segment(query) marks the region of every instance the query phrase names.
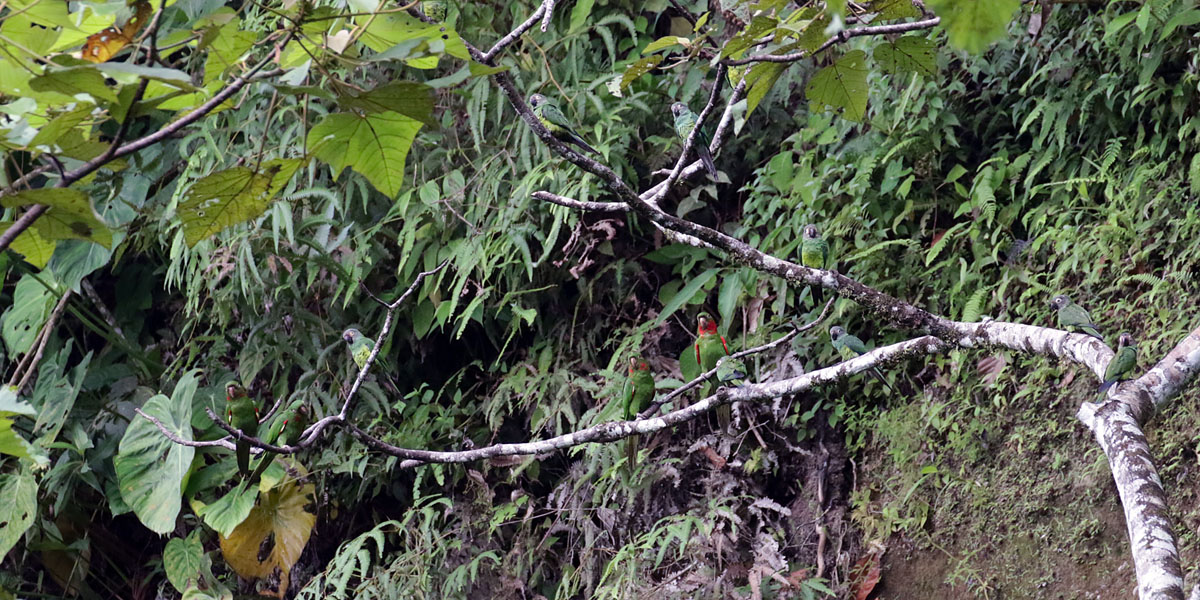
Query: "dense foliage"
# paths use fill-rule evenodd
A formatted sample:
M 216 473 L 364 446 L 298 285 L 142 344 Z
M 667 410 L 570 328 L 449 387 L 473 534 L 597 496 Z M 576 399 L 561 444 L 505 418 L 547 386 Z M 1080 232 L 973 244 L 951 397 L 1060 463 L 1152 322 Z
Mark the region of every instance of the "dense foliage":
M 486 50 L 542 3 L 456 3 L 432 26 L 394 5 L 365 2 L 228 3 L 188 0 L 141 5 L 21 0 L 0 7 L 0 101 L 6 229 L 34 204 L 51 208 L 0 257 L 0 357 L 7 386 L 0 397 L 0 553 L 0 595 L 213 596 L 254 590 L 312 598 L 751 596 L 812 598 L 848 594 L 883 555 L 899 597 L 923 592 L 1034 595 L 1044 581 L 1039 555 L 1062 552 L 1065 597 L 1131 585 L 1120 510 L 1103 462 L 1071 415 L 1095 391 L 1091 379 L 1036 357 L 959 352 L 891 366 L 888 388 L 866 377 L 737 411 L 732 437 L 704 418 L 643 440 L 639 460 L 626 463 L 622 444 L 589 444 L 546 455 L 408 468 L 333 425 L 310 447 L 244 483 L 228 449 L 172 444 L 137 408 L 189 441 L 225 436 L 204 410 L 225 416 L 226 383 L 240 380 L 263 407 L 307 405 L 317 418 L 337 414 L 357 372 L 340 335 L 351 326 L 375 337 L 387 309 L 421 272 L 448 263 L 405 300 L 348 417 L 365 431 L 401 448 L 451 450 L 549 437 L 621 417 L 620 395 L 630 354 L 647 356 L 663 391 L 684 382 L 697 312 L 708 310 L 737 349 L 765 343 L 816 316 L 810 291 L 731 263 L 709 250 L 671 242 L 633 213 L 584 213 L 532 199 L 538 189 L 585 201 L 614 201 L 607 186 L 548 151 L 489 76 L 502 68 L 523 92 L 550 95 L 615 172 L 645 190 L 673 166 L 680 147 L 667 106 L 681 100 L 699 112 L 717 84 L 724 99 L 741 76 L 751 81 L 717 161 L 720 181 L 692 179 L 663 202 L 669 212 L 720 229 L 778 257 L 796 257 L 804 224 L 820 223 L 842 273 L 943 316 L 1054 325 L 1049 297 L 1067 289 L 1111 335 L 1128 329 L 1153 361 L 1191 329 L 1200 237 L 1200 69 L 1194 49 L 1200 12 L 1183 0 L 1125 4 L 927 1 L 940 27 L 846 40 L 801 61 L 740 66 L 715 81 L 718 60 L 745 57 L 766 34 L 779 36 L 764 52 L 811 51 L 856 18 L 903 23 L 924 17 L 910 2 L 711 2 L 574 1 L 558 5 L 544 34 L 537 25 L 486 65 L 465 44 Z M 1178 517 L 1186 565 L 1198 558 L 1198 394 L 1192 389 L 1153 427 L 1154 447 Z M 825 323 L 750 361 L 754 371 L 777 379 L 838 361 L 825 331 L 839 323 L 875 346 L 913 337 L 841 300 Z M 193 124 L 56 188 L 118 141 L 157 133 L 251 72 L 248 83 Z M 112 24 L 109 62 L 82 60 Z

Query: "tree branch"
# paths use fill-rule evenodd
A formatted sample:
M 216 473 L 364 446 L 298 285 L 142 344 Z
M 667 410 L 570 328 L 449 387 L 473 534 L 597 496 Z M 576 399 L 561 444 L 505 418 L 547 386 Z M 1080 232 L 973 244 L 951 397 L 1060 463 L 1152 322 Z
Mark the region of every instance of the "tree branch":
M 919 21 L 904 23 L 863 27 L 843 30 L 828 39 L 818 48 L 811 52 L 804 51 L 780 55 L 770 54 L 758 55 L 737 59 L 727 59 L 721 63 L 730 66 L 739 66 L 759 62 L 786 63 L 794 62 L 811 57 L 839 43 L 843 43 L 855 37 L 907 32 L 932 28 L 940 23 L 940 17 L 935 16 Z

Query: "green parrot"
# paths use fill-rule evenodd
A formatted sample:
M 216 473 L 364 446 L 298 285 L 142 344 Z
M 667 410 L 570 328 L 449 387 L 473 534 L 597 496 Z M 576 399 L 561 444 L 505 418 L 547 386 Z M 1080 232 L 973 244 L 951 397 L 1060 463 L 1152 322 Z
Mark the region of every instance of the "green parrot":
M 255 438 L 258 434 L 258 409 L 254 402 L 248 395 L 246 390 L 237 382 L 231 382 L 226 386 L 227 396 L 227 419 L 231 426 L 248 436 Z M 246 476 L 249 472 L 250 447 L 248 443 L 238 440 L 236 444 L 236 455 L 239 472 Z
M 625 420 L 636 420 L 639 413 L 646 409 L 655 396 L 655 382 L 648 363 L 639 356 L 635 355 L 630 357 L 629 366 L 629 374 L 623 389 L 623 415 Z M 630 471 L 636 459 L 639 442 L 638 435 L 627 437 L 625 443 L 625 452 Z
M 834 326 L 828 331 L 835 350 L 836 348 L 844 359 L 852 359 L 866 353 L 868 350 L 861 339 L 853 335 L 848 333 L 840 326 Z M 872 375 L 894 393 L 895 391 L 875 366 L 871 368 Z
M 1058 322 L 1059 326 L 1069 330 L 1073 329 L 1091 336 L 1099 340 L 1104 341 L 1103 337 L 1100 333 L 1085 309 L 1074 303 L 1063 293 L 1053 298 L 1050 306 L 1057 310 Z
M 694 113 L 684 104 L 680 102 L 676 102 L 671 105 L 670 109 L 674 117 L 674 127 L 677 135 L 684 143 L 697 124 L 698 116 Z M 696 153 L 710 176 L 715 179 L 717 175 L 717 170 L 709 149 L 710 141 L 702 128 L 696 135 L 693 146 Z
M 1114 356 L 1110 361 L 1106 369 L 1103 382 L 1099 388 L 1099 393 L 1103 396 L 1117 381 L 1128 379 L 1128 375 L 1137 367 L 1137 349 L 1131 334 L 1124 332 L 1119 335 L 1118 347 Z
M 698 325 L 695 345 L 695 355 L 700 372 L 704 373 L 712 370 L 720 359 L 730 354 L 726 340 L 718 332 L 718 325 L 707 312 L 701 312 L 697 318 Z M 718 422 L 723 431 L 727 431 L 731 420 L 731 408 L 727 403 L 717 407 Z M 705 396 L 709 393 L 706 386 Z
M 309 412 L 308 407 L 302 404 L 289 413 L 285 413 L 285 418 L 283 422 L 283 427 L 277 439 L 277 445 L 288 445 L 296 443 L 300 440 L 302 434 L 309 425 Z
M 358 330 L 353 328 L 349 328 L 344 331 L 341 338 L 346 342 L 353 358 L 360 370 L 365 366 L 370 355 L 374 348 L 375 343 L 372 339 L 365 336 Z
M 828 243 L 820 237 L 819 229 L 814 224 L 808 224 L 803 228 L 801 250 L 801 261 L 804 266 L 815 269 L 825 270 L 829 268 L 830 262 L 830 252 Z M 823 304 L 823 289 L 819 286 L 811 286 L 812 296 L 816 306 Z
M 565 143 L 573 144 L 600 157 L 599 152 L 584 141 L 572 128 L 569 122 L 558 106 L 543 95 L 535 93 L 529 96 L 528 101 L 533 113 L 539 120 L 551 133 L 554 137 Z
M 441 22 L 445 21 L 447 14 L 447 3 L 440 0 L 426 0 L 421 3 L 421 8 L 425 15 L 434 21 Z
M 308 425 L 308 410 L 301 400 L 296 400 L 293 404 L 275 416 L 266 434 L 260 439 L 266 443 L 282 446 L 291 444 L 299 440 L 300 436 Z M 265 470 L 275 461 L 274 453 L 265 452 L 248 480 L 252 484 L 257 483 Z

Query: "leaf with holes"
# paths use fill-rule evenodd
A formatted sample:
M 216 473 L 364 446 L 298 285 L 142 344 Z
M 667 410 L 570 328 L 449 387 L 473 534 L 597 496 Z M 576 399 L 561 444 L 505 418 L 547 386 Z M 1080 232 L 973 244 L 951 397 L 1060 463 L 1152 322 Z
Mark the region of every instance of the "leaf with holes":
M 222 535 L 228 536 L 246 519 L 254 505 L 259 490 L 257 486 L 250 487 L 245 479 L 219 499 L 211 504 L 200 506 L 193 503 L 193 508 L 205 523 Z
M 181 492 L 196 450 L 192 447 L 176 444 L 166 437 L 155 424 L 139 415 L 133 417 L 120 442 L 117 455 L 113 461 L 123 500 L 130 506 L 143 524 L 156 533 L 165 534 L 173 530 L 181 507 Z M 148 400 L 141 410 L 162 423 L 168 430 L 181 439 L 190 441 L 192 437 L 191 419 L 192 399 L 197 387 L 196 370 L 184 375 L 178 382 L 171 398 L 159 394 Z
M 746 119 L 751 114 L 779 78 L 783 72 L 785 65 L 780 63 L 763 62 L 754 64 L 745 75 L 747 86 L 747 106 Z
M 1005 34 L 1009 22 L 1020 5 L 1020 0 L 995 0 L 983 2 L 975 0 L 929 0 L 928 5 L 941 19 L 941 25 L 947 31 L 950 44 L 971 53 L 979 53 L 986 49 L 991 42 Z
M 627 67 L 624 73 L 621 75 L 617 89 L 614 94 L 618 96 L 626 91 L 631 84 L 644 75 L 652 70 L 660 64 L 665 57 L 660 54 L 654 54 L 640 59 Z
M 178 211 L 187 245 L 192 246 L 230 226 L 257 218 L 265 212 L 275 196 L 303 163 L 303 159 L 275 159 L 262 164 L 257 171 L 247 167 L 236 167 L 208 175 L 194 184 L 178 207 Z
M 328 114 L 310 130 L 307 140 L 308 149 L 315 156 L 331 166 L 336 180 L 345 167 L 349 167 L 363 175 L 382 193 L 394 199 L 401 187 L 407 154 L 422 124 L 416 120 L 395 111 L 363 115 L 347 113 Z
M 876 46 L 873 53 L 874 58 L 883 70 L 890 73 L 918 73 L 924 75 L 931 75 L 936 72 L 935 45 L 929 38 L 917 36 L 905 36 L 893 41 L 885 41 Z
M 845 55 L 835 63 L 820 70 L 810 79 L 805 89 L 806 97 L 810 100 L 812 111 L 819 111 L 829 108 L 840 114 L 845 119 L 858 122 L 864 118 L 868 99 L 867 76 L 868 70 L 865 64 L 866 53 L 857 49 Z
M 307 507 L 313 502 L 314 486 L 310 483 L 302 483 L 294 479 L 290 479 L 261 495 L 258 505 L 253 508 L 248 516 L 228 537 L 220 536 L 219 541 L 225 560 L 235 572 L 246 578 L 267 578 L 278 568 L 280 575 L 280 592 L 286 591 L 289 571 L 299 558 L 311 534 L 317 517 Z M 302 471 L 302 467 L 293 464 L 292 468 Z
M 42 92 L 52 92 L 66 96 L 73 99 L 80 94 L 86 94 L 95 100 L 113 103 L 117 101 L 116 92 L 107 86 L 102 74 L 89 65 L 84 67 L 69 68 L 53 70 L 33 78 L 29 82 L 30 87 L 35 91 Z
M 107 248 L 111 248 L 112 240 L 112 232 L 99 218 L 94 211 L 86 194 L 78 190 L 67 188 L 45 188 L 23 191 L 0 199 L 0 205 L 9 208 L 38 205 L 44 205 L 50 208 L 32 225 L 42 237 L 49 240 L 76 239 L 93 241 Z
M 37 482 L 29 470 L 23 470 L 0 474 L 0 497 L 5 498 L 4 502 L 0 502 L 0 556 L 5 556 L 14 547 L 34 521 L 37 510 Z

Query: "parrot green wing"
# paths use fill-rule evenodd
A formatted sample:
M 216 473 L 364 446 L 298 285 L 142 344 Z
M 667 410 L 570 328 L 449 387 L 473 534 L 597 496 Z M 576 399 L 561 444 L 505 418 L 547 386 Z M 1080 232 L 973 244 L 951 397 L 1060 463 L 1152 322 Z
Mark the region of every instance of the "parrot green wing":
M 801 253 L 802 264 L 807 267 L 819 269 L 827 269 L 829 262 L 829 245 L 824 239 L 806 239 L 802 242 Z
M 1075 328 L 1086 334 L 1103 341 L 1103 337 L 1096 327 L 1087 311 L 1082 307 L 1077 304 L 1069 303 L 1058 310 L 1058 317 L 1060 326 L 1064 328 Z
M 728 357 L 723 357 L 718 360 L 716 378 L 723 383 L 730 383 L 736 386 L 741 384 L 747 376 L 748 372 L 744 363 L 739 359 Z
M 722 337 L 717 334 L 706 334 L 699 336 L 697 341 L 699 352 L 699 361 L 702 372 L 707 372 L 715 367 L 719 359 L 729 354 L 727 345 Z
M 227 416 L 230 425 L 244 434 L 251 437 L 258 437 L 258 413 L 256 405 L 243 388 L 231 384 L 227 389 L 227 399 L 228 403 Z M 237 440 L 235 453 L 239 470 L 243 475 L 249 474 L 250 447 L 248 443 Z
M 1121 380 L 1128 379 L 1128 375 L 1136 368 L 1137 360 L 1137 351 L 1135 346 L 1124 346 L 1119 349 L 1109 363 L 1105 372 L 1104 381 L 1098 390 L 1102 395 L 1117 382 Z
M 847 334 L 842 337 L 841 341 L 844 347 L 854 353 L 854 355 L 860 355 L 865 354 L 868 350 L 863 341 L 852 334 Z
M 702 128 L 696 135 L 693 146 L 698 156 L 711 176 L 715 178 L 718 174 L 709 148 L 711 141 Z M 695 127 L 699 117 L 689 110 L 685 109 L 674 118 L 674 127 L 677 135 L 684 143 Z

